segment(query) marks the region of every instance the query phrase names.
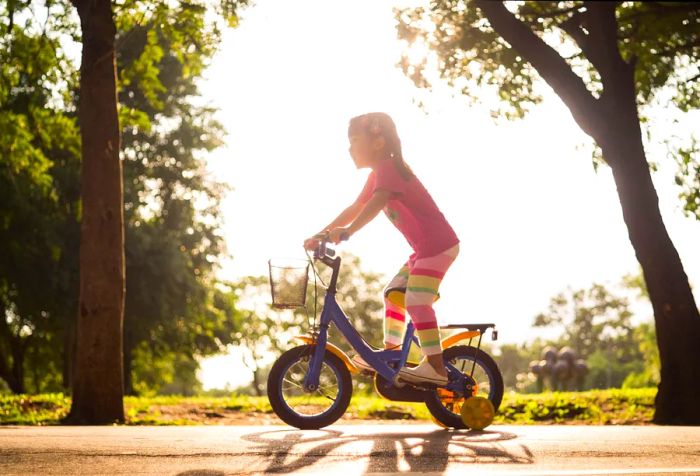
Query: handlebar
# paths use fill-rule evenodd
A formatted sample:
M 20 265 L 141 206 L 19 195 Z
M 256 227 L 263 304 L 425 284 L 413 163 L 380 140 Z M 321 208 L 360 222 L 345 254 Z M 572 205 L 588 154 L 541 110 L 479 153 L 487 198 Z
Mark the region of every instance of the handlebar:
M 333 258 L 336 254 L 335 250 L 327 245 L 331 243 L 328 239 L 328 233 L 315 235 L 313 238 L 317 240 L 317 246 L 313 249 L 313 253 L 314 259 L 321 259 L 325 257 Z M 348 233 L 342 233 L 340 236 L 340 241 L 346 241 L 350 238 Z
M 328 247 L 329 241 L 325 238 L 320 241 L 318 246 L 314 250 L 314 259 L 320 259 L 324 257 L 334 257 L 336 253 L 333 248 Z
M 327 292 L 334 294 L 336 291 L 336 285 L 340 269 L 341 260 L 340 257 L 335 257 L 336 254 L 334 249 L 327 246 L 330 242 L 328 239 L 328 234 L 320 234 L 313 237 L 316 241 L 317 245 L 313 250 L 313 260 L 319 260 L 328 266 L 333 270 L 330 282 L 327 288 Z M 348 238 L 341 236 L 341 242 Z

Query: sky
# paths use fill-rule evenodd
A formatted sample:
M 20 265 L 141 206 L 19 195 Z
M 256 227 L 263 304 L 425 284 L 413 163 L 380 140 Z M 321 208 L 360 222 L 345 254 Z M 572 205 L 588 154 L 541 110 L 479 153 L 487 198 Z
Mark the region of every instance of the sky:
M 206 159 L 212 175 L 233 187 L 221 206 L 225 219 L 223 233 L 232 258 L 223 262 L 222 277 L 233 279 L 267 273 L 267 260 L 272 257 L 304 257 L 301 242 L 324 226 L 357 197 L 369 171 L 356 169 L 348 153 L 347 122 L 353 116 L 372 111 L 387 111 L 396 122 L 406 160 L 433 197 L 461 240 L 461 253 L 445 278 L 435 307 L 440 323 L 495 322 L 501 342 L 523 343 L 542 332 L 531 327 L 534 316 L 546 310 L 552 297 L 568 288 L 586 288 L 595 282 L 612 285 L 640 269 L 629 241 L 611 171 L 606 167 L 593 170 L 590 140 L 577 126 L 565 106 L 545 85 L 545 100 L 524 120 L 494 122 L 488 110 L 497 98 L 484 90 L 481 105 L 471 105 L 444 86 L 429 94 L 416 88 L 396 66 L 404 46 L 397 40 L 391 1 L 300 1 L 266 0 L 243 11 L 239 28 L 227 31 L 202 85 L 204 100 L 219 109 L 218 117 L 228 131 L 227 144 Z M 647 157 L 661 165 L 654 177 L 664 221 L 692 283 L 700 283 L 700 222 L 683 216 L 673 180 L 674 167 L 665 156 L 665 149 L 657 144 L 668 132 L 670 118 L 658 116 L 658 141 L 647 145 Z M 392 277 L 411 252 L 402 235 L 381 215 L 339 248 L 360 257 L 364 268 Z M 228 355 L 204 359 L 200 376 L 206 389 L 246 383 L 250 376 L 230 369 L 240 367 L 240 354 L 234 350 Z M 638 319 L 652 319 L 650 306 L 640 306 Z

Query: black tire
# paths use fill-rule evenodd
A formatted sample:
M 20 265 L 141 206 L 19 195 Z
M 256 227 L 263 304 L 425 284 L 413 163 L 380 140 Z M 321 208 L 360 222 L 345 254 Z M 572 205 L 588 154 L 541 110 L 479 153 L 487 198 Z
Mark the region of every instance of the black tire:
M 497 412 L 503 398 L 503 379 L 496 363 L 488 354 L 474 347 L 461 345 L 448 348 L 443 353 L 445 363 L 450 362 L 468 376 L 472 373 L 472 364 L 476 363 L 473 376 L 479 386 L 476 395 L 485 397 L 489 399 Z M 464 393 L 448 393 L 443 389 L 437 388 L 429 392 L 424 402 L 432 416 L 445 426 L 458 429 L 466 429 L 467 427 L 462 420 L 460 412 L 462 402 L 473 395 L 466 395 L 466 388 Z
M 344 414 L 351 400 L 353 388 L 351 374 L 341 359 L 329 352 L 325 352 L 320 375 L 319 389 L 312 393 L 302 390 L 303 380 L 308 368 L 315 346 L 311 345 L 303 345 L 289 350 L 282 354 L 272 367 L 267 382 L 267 392 L 270 403 L 275 414 L 287 424 L 300 429 L 318 429 L 332 424 Z M 328 399 L 332 402 L 325 408 Z

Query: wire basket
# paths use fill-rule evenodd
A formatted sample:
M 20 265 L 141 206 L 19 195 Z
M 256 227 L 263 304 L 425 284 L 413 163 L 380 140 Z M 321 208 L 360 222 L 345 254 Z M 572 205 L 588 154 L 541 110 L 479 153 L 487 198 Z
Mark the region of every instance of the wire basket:
M 305 260 L 295 259 L 272 259 L 268 261 L 269 267 L 272 302 L 273 307 L 280 309 L 288 309 L 301 307 L 305 306 L 308 277 L 309 262 Z

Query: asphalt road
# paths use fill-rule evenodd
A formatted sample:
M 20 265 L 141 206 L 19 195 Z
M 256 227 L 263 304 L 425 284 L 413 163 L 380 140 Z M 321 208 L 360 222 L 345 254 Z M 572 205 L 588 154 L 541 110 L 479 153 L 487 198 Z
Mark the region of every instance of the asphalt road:
M 353 425 L 335 425 L 321 431 L 300 431 L 284 426 L 97 427 L 0 427 L 0 475 L 42 475 L 75 474 L 211 476 L 234 474 L 285 473 L 337 475 L 382 473 L 483 475 L 502 474 L 507 475 L 700 474 L 700 427 L 612 426 L 493 426 L 482 432 L 446 431 L 433 425 L 413 424 L 357 424 Z

